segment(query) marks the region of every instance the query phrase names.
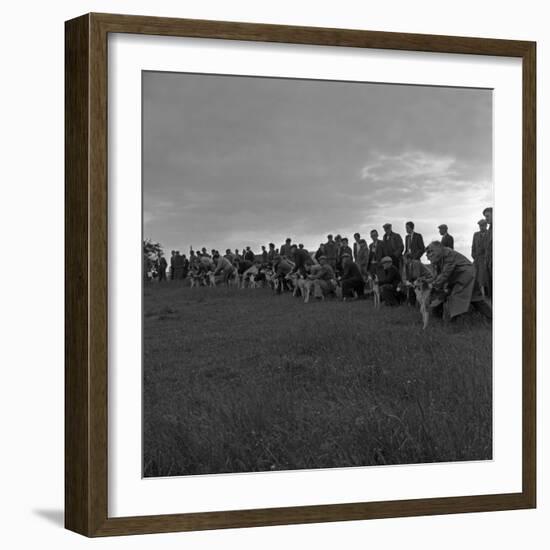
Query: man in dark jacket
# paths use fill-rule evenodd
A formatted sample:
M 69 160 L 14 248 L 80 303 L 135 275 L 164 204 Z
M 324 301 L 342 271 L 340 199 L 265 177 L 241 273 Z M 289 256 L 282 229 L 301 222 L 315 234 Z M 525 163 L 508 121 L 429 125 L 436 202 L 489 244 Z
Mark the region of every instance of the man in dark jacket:
M 398 233 L 393 232 L 391 223 L 387 223 L 383 225 L 385 233 L 383 237 L 385 255 L 391 257 L 394 266 L 398 269 L 398 272 L 401 272 L 402 266 L 402 255 L 404 250 L 404 246 L 402 238 Z
M 166 272 L 168 264 L 165 258 L 162 253 L 159 253 L 159 256 L 157 264 L 158 278 L 159 282 L 167 280 L 166 279 Z
M 448 232 L 448 226 L 445 224 L 440 224 L 442 225 L 438 226 L 439 232 L 441 236 L 441 240 L 440 241 L 442 246 L 452 249 L 454 249 L 454 238 Z
M 332 234 L 327 235 L 327 241 L 324 245 L 324 254 L 326 258 L 326 261 L 334 271 L 336 267 L 338 251 L 338 246 L 334 239 Z
M 337 265 L 338 272 L 341 273 L 343 269 L 343 258 L 346 254 L 352 257 L 352 250 L 349 244 L 349 240 L 345 237 L 341 239 L 341 243 L 338 250 Z
M 341 279 L 342 287 L 342 295 L 344 299 L 354 297 L 354 291 L 359 297 L 363 296 L 364 290 L 364 281 L 358 266 L 352 259 L 351 254 L 345 253 L 341 255 L 342 261 L 343 274 Z
M 474 268 L 476 280 L 484 296 L 488 294 L 488 284 L 487 253 L 487 245 L 488 235 L 487 222 L 485 218 L 484 218 L 478 221 L 479 231 L 475 232 L 473 236 L 471 251 L 471 255 L 474 261 Z
M 358 262 L 358 258 L 359 250 L 361 246 L 361 237 L 360 233 L 355 233 L 354 235 L 353 254 L 353 258 L 355 262 Z
M 393 258 L 386 256 L 380 260 L 381 266 L 379 266 L 376 275 L 377 275 L 380 292 L 380 301 L 389 306 L 395 306 L 399 304 L 397 289 L 398 286 L 401 282 L 401 278 L 398 270 L 393 263 Z
M 253 251 L 252 252 L 250 246 L 247 246 L 245 251 L 244 258 L 245 260 L 251 262 L 252 264 L 255 260 L 255 255 Z
M 404 256 L 405 268 L 405 275 L 407 280 L 411 281 L 410 270 L 410 265 L 413 260 L 420 260 L 425 251 L 425 247 L 422 235 L 419 233 L 414 232 L 414 222 L 410 221 L 405 224 L 407 234 L 405 240 L 405 252 Z
M 305 277 L 307 274 L 306 267 L 312 263 L 312 259 L 307 250 L 298 248 L 294 243 L 291 248 L 291 253 L 295 263 L 294 267 L 290 273 L 298 273 Z
M 376 274 L 382 258 L 386 255 L 384 251 L 384 245 L 383 241 L 379 240 L 378 235 L 378 231 L 374 229 L 375 230 L 371 230 L 370 234 L 372 241 L 369 245 L 369 253 L 367 265 L 367 271 L 374 277 Z
M 290 238 L 285 239 L 285 244 L 284 244 L 280 247 L 280 251 L 279 254 L 284 257 L 290 258 L 291 256 L 291 247 L 292 247 Z

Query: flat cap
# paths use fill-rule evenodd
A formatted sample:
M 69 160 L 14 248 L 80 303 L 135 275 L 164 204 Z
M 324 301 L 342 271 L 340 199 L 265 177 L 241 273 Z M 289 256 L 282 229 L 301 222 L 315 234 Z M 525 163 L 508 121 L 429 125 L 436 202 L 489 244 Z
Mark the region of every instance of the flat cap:
M 449 227 L 445 224 L 442 224 L 438 226 L 438 229 L 442 229 L 447 230 L 448 228 Z
M 383 229 L 384 228 L 392 227 L 392 224 L 390 223 L 386 223 L 383 225 Z
M 393 261 L 391 257 L 387 256 L 386 256 L 381 259 L 381 263 L 392 263 Z

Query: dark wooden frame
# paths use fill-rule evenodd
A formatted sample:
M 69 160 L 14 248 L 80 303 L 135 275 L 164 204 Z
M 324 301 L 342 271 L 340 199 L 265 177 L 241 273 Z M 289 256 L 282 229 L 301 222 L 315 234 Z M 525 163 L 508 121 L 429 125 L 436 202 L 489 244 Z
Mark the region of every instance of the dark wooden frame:
M 257 24 L 102 14 L 88 14 L 66 22 L 65 33 L 66 122 L 65 199 L 66 264 L 65 447 L 65 527 L 87 536 L 101 536 L 350 520 L 532 508 L 536 506 L 536 281 L 536 153 L 536 46 L 535 42 Z M 372 48 L 515 57 L 522 59 L 523 75 L 523 357 L 522 373 L 523 387 L 523 484 L 521 493 L 342 504 L 115 518 L 108 517 L 107 422 L 107 135 L 107 33 L 123 33 Z

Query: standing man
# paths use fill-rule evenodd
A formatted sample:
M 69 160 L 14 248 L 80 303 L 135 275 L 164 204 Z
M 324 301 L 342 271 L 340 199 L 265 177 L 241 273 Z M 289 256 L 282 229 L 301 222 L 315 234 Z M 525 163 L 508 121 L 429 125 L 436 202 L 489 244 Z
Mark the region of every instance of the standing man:
M 273 267 L 274 259 L 277 254 L 274 243 L 269 243 L 269 250 L 267 254 L 267 262 L 269 267 Z
M 285 245 L 284 243 L 280 248 L 280 252 L 279 253 L 280 255 L 285 257 L 290 258 L 291 254 L 291 238 L 287 238 L 285 241 Z
M 168 264 L 165 258 L 162 253 L 163 252 L 159 252 L 159 257 L 157 263 L 158 278 L 159 282 L 167 280 L 166 279 L 166 271 Z
M 326 262 L 334 271 L 336 267 L 338 251 L 337 243 L 334 241 L 332 233 L 327 236 L 327 241 L 324 245 L 324 254 Z
M 393 264 L 398 270 L 400 274 L 402 270 L 402 255 L 404 250 L 404 246 L 402 238 L 399 234 L 392 231 L 392 224 L 387 223 L 383 225 L 383 227 L 385 233 L 383 237 L 384 251 L 387 256 L 391 257 Z
M 265 266 L 267 264 L 268 260 L 268 253 L 265 246 L 266 245 L 262 245 L 261 259 L 262 263 Z
M 344 237 L 341 240 L 340 246 L 338 250 L 337 267 L 339 273 L 341 273 L 343 269 L 343 257 L 346 253 L 352 258 L 352 250 L 348 243 L 348 239 Z
M 356 262 L 364 279 L 366 280 L 368 273 L 368 265 L 370 252 L 369 247 L 367 243 L 364 239 L 360 239 L 358 243 L 357 257 Z
M 385 255 L 385 250 L 383 241 L 379 241 L 379 235 L 377 229 L 372 229 L 370 234 L 372 241 L 369 247 L 369 252 L 367 264 L 367 271 L 373 278 L 376 274 L 381 260 Z
M 353 258 L 356 263 L 358 262 L 358 256 L 360 245 L 361 238 L 360 233 L 355 233 L 354 235 L 353 254 Z
M 312 260 L 307 250 L 298 248 L 294 243 L 291 248 L 291 253 L 294 259 L 295 264 L 293 269 L 292 269 L 291 273 L 298 273 L 305 277 L 307 274 L 306 267 L 312 263 Z
M 254 263 L 255 259 L 255 255 L 253 251 L 252 252 L 250 246 L 246 246 L 244 257 L 245 260 L 250 262 L 253 263 Z
M 354 298 L 354 291 L 358 297 L 362 297 L 364 293 L 364 281 L 359 268 L 357 264 L 353 261 L 350 253 L 345 253 L 341 255 L 343 272 L 341 280 L 342 286 L 342 295 L 344 300 L 348 298 Z
M 488 280 L 487 281 L 487 297 L 492 299 L 493 279 L 493 207 L 488 207 L 483 210 L 483 214 L 487 222 L 488 226 L 486 241 L 486 263 Z
M 175 276 L 175 250 L 172 250 L 171 252 L 170 265 L 170 279 L 173 280 L 174 280 Z
M 441 236 L 441 240 L 440 241 L 442 246 L 452 249 L 454 249 L 454 237 L 449 234 L 448 233 L 448 227 L 446 224 L 442 224 L 438 226 L 439 232 Z
M 405 254 L 404 253 L 405 268 L 405 275 L 407 280 L 411 280 L 410 267 L 412 260 L 420 260 L 425 251 L 425 247 L 422 235 L 419 233 L 414 232 L 414 222 L 410 221 L 406 223 Z
M 488 291 L 488 285 L 487 254 L 487 236 L 488 238 L 487 220 L 484 218 L 478 221 L 479 230 L 473 234 L 473 238 L 471 251 L 471 255 L 474 261 L 474 268 L 476 280 L 479 285 L 483 295 L 487 295 Z

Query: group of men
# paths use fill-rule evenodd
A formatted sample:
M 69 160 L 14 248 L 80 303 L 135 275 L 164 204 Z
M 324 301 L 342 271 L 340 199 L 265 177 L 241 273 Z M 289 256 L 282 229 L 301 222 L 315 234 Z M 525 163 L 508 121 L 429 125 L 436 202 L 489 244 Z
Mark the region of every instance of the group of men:
M 242 275 L 254 265 L 259 269 L 268 269 L 282 282 L 293 274 L 313 280 L 313 295 L 320 298 L 334 291 L 336 280 L 341 283 L 343 298 L 350 298 L 363 295 L 366 283 L 377 283 L 380 290 L 381 301 L 389 305 L 396 305 L 400 302 L 399 289 L 404 282 L 413 283 L 417 280 L 429 281 L 433 288 L 435 305 L 444 302 L 448 316 L 452 318 L 468 310 L 470 305 L 492 298 L 492 247 L 493 209 L 489 207 L 483 210 L 483 217 L 478 223 L 479 229 L 473 236 L 471 252 L 473 263 L 454 249 L 454 240 L 446 223 L 439 226 L 440 239 L 425 246 L 423 236 L 415 230 L 415 223 L 410 221 L 405 224 L 405 240 L 395 231 L 390 223 L 384 224 L 382 239 L 375 228 L 370 233 L 371 242 L 367 243 L 359 233 L 355 233 L 352 247 L 346 237 L 328 235 L 326 242 L 320 244 L 316 252 L 311 253 L 301 244 L 297 245 L 288 237 L 278 250 L 273 242 L 263 248 L 258 256 L 248 246 L 241 251 L 227 249 L 224 255 L 213 248 L 209 254 L 205 247 L 196 252 L 191 248 L 188 257 L 178 251 L 172 251 L 170 262 L 170 279 L 185 279 L 190 273 L 213 272 L 222 282 L 227 282 L 230 276 L 236 272 Z M 165 280 L 168 266 L 166 259 L 161 255 L 157 267 L 159 281 Z M 431 265 L 431 270 L 421 263 L 421 259 L 425 253 Z

